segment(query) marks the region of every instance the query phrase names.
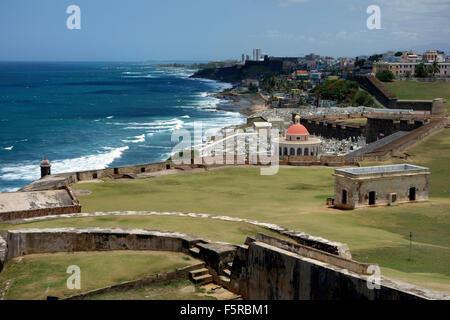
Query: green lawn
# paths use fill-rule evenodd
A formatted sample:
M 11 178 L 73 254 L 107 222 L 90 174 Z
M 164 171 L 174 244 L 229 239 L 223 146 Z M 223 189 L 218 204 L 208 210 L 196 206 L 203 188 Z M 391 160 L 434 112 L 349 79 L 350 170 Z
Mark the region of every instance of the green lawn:
M 75 185 L 75 189 L 91 190 L 93 194 L 79 197 L 85 212 L 130 210 L 173 211 L 220 214 L 279 224 L 297 230 L 348 244 L 355 260 L 378 263 L 385 275 L 433 289 L 450 293 L 450 170 L 450 133 L 448 129 L 444 129 L 408 150 L 410 157 L 407 162 L 430 167 L 432 174 L 430 180 L 430 201 L 426 203 L 400 205 L 396 207 L 380 207 L 348 211 L 330 209 L 325 206 L 325 199 L 333 194 L 334 185 L 331 168 L 281 168 L 279 174 L 272 176 L 261 176 L 258 168 L 231 168 L 200 173 L 179 175 L 122 182 L 87 183 Z M 55 220 L 16 226 L 0 225 L 2 229 L 14 227 L 109 226 L 148 228 L 185 232 L 199 235 L 211 240 L 242 243 L 246 236 L 262 230 L 245 224 L 204 219 L 152 216 L 129 216 L 123 217 L 104 217 Z M 414 232 L 413 259 L 409 262 L 409 232 Z
M 220 241 L 236 244 L 243 244 L 248 236 L 253 236 L 260 232 L 275 236 L 280 237 L 279 233 L 272 232 L 260 227 L 245 223 L 223 221 L 211 219 L 179 217 L 169 216 L 143 216 L 136 215 L 132 216 L 110 216 L 90 217 L 45 221 L 16 225 L 4 224 L 0 224 L 0 229 L 46 228 L 75 227 L 73 228 L 102 227 L 108 228 L 112 227 L 130 228 L 153 229 L 189 233 L 210 240 L 220 239 Z
M 17 300 L 44 299 L 48 296 L 65 297 L 115 284 L 140 278 L 153 274 L 169 271 L 197 263 L 198 261 L 186 255 L 179 253 L 156 251 L 112 251 L 110 252 L 87 252 L 42 254 L 32 255 L 16 258 L 8 261 L 0 276 L 0 293 L 7 285 L 7 281 L 12 281 L 9 288 L 6 292 L 5 299 Z M 70 275 L 65 272 L 70 265 L 76 265 L 80 267 L 81 273 L 81 290 L 71 290 L 67 289 L 66 281 Z
M 384 83 L 391 91 L 397 95 L 399 99 L 414 99 L 431 100 L 435 98 L 445 98 L 447 101 L 447 110 L 450 111 L 450 82 L 429 82 L 407 81 L 395 81 L 393 82 L 388 82 Z
M 216 298 L 206 292 L 203 292 L 200 288 L 196 287 L 189 281 L 185 281 L 183 282 L 175 282 L 163 285 L 160 285 L 152 287 L 118 292 L 109 293 L 92 297 L 87 300 L 216 300 Z

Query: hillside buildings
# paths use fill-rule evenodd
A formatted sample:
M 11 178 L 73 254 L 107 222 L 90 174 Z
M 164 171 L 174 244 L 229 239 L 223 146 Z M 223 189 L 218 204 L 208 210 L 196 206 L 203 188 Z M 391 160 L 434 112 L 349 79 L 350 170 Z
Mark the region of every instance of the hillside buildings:
M 372 73 L 376 74 L 381 72 L 385 70 L 389 70 L 397 77 L 404 77 L 408 75 L 408 71 L 414 77 L 416 66 L 420 63 L 416 62 L 391 62 L 393 63 L 385 62 L 378 62 L 373 64 Z M 438 63 L 439 71 L 435 73 L 435 76 L 442 77 L 450 77 L 450 62 L 445 62 L 443 63 Z M 425 66 L 429 66 L 433 63 L 427 62 L 429 63 L 424 63 Z

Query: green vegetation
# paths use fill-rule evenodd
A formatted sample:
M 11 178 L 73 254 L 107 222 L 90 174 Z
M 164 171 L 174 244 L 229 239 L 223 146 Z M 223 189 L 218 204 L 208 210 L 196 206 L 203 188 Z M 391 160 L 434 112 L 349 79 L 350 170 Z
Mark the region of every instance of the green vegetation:
M 85 252 L 44 254 L 32 255 L 16 258 L 7 262 L 5 268 L 0 275 L 0 292 L 7 286 L 7 282 L 11 281 L 9 288 L 6 292 L 5 299 L 44 299 L 48 296 L 65 297 L 123 282 L 138 279 L 153 274 L 169 271 L 197 263 L 198 261 L 183 254 L 179 253 L 156 251 L 112 251 L 110 252 Z M 80 267 L 81 273 L 81 290 L 71 290 L 67 289 L 66 281 L 70 275 L 65 272 L 70 265 L 76 265 Z
M 389 70 L 383 70 L 383 71 L 376 74 L 376 76 L 380 81 L 385 82 L 392 82 L 395 77 L 393 73 Z
M 442 98 L 446 99 L 446 105 L 448 110 L 450 111 L 450 82 L 430 82 L 408 81 L 393 81 L 395 82 L 385 83 L 385 84 L 392 92 L 396 94 L 399 99 L 418 99 L 431 100 L 437 98 Z
M 358 83 L 354 81 L 342 80 L 329 80 L 316 86 L 312 91 L 319 99 L 331 100 L 340 102 L 352 102 L 357 94 L 359 87 Z
M 290 93 L 292 89 L 299 89 L 304 90 L 311 86 L 311 82 L 308 80 L 294 80 L 294 81 L 283 79 L 277 78 L 274 76 L 270 76 L 272 77 L 267 77 L 260 82 L 260 87 L 265 91 L 271 93 L 275 91 L 281 91 L 286 93 Z
M 419 78 L 424 78 L 428 77 L 429 73 L 428 74 L 428 69 L 422 62 L 415 67 L 415 76 Z
M 254 93 L 258 92 L 258 88 L 255 84 L 251 83 L 250 84 L 248 87 L 248 92 L 250 93 Z
M 188 233 L 211 240 L 220 239 L 220 241 L 236 244 L 242 244 L 248 236 L 253 236 L 260 232 L 279 237 L 280 235 L 260 227 L 245 223 L 240 223 L 216 220 L 212 219 L 182 217 L 168 216 L 134 216 L 111 216 L 89 217 L 58 220 L 53 220 L 16 225 L 1 224 L 0 229 L 44 228 L 74 227 L 75 228 L 98 227 L 137 228 L 163 230 Z M 145 205 L 143 205 L 143 210 L 145 209 Z M 193 210 L 190 212 L 198 212 Z
M 160 285 L 147 288 L 137 289 L 122 292 L 113 292 L 92 297 L 88 300 L 217 300 L 214 297 L 200 292 L 190 281 L 184 281 L 180 282 L 175 282 L 163 285 Z
M 368 60 L 372 62 L 375 62 L 381 60 L 383 56 L 382 54 L 377 54 L 370 56 Z
M 374 105 L 374 100 L 373 98 L 367 91 L 359 90 L 353 99 L 353 104 L 355 105 L 362 106 L 366 106 L 370 107 Z
M 220 214 L 257 220 L 276 224 L 348 244 L 355 260 L 378 263 L 381 267 L 383 275 L 395 278 L 432 289 L 450 292 L 450 211 L 450 166 L 450 140 L 448 130 L 444 129 L 408 150 L 408 163 L 422 165 L 431 168 L 430 187 L 430 201 L 426 203 L 400 205 L 396 207 L 378 207 L 349 211 L 330 209 L 325 206 L 326 198 L 333 195 L 333 170 L 329 168 L 303 168 L 299 167 L 281 168 L 278 174 L 273 176 L 261 176 L 258 168 L 230 168 L 199 173 L 120 182 L 109 181 L 97 184 L 76 184 L 75 188 L 93 191 L 91 195 L 79 196 L 84 212 L 129 210 L 174 211 Z M 106 216 L 93 218 L 62 219 L 18 225 L 1 225 L 0 229 L 11 228 L 73 226 L 114 226 L 161 229 L 196 234 L 212 240 L 241 243 L 247 234 L 260 231 L 247 224 L 219 221 L 211 219 L 197 219 L 157 216 Z M 409 262 L 409 232 L 413 232 L 413 259 Z M 397 159 L 388 163 L 403 161 Z

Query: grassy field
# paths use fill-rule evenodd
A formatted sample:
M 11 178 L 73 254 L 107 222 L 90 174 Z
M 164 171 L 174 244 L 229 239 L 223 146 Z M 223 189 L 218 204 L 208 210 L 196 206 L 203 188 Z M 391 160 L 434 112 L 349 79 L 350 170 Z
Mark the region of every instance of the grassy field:
M 0 275 L 0 292 L 7 286 L 7 282 L 11 281 L 9 288 L 6 292 L 5 299 L 44 299 L 48 296 L 65 297 L 114 284 L 139 278 L 149 275 L 172 270 L 197 263 L 198 261 L 182 253 L 146 251 L 113 251 L 111 252 L 89 252 L 42 254 L 25 256 L 8 261 L 5 268 Z M 66 281 L 70 275 L 65 272 L 70 265 L 76 265 L 80 267 L 81 273 L 81 290 L 71 290 L 67 289 Z
M 182 282 L 175 282 L 164 285 L 154 286 L 155 287 L 137 289 L 121 292 L 117 292 L 100 295 L 93 297 L 87 300 L 217 300 L 217 299 L 200 288 L 195 286 L 189 281 Z
M 448 129 L 444 129 L 409 149 L 408 163 L 423 165 L 431 169 L 430 188 L 430 201 L 426 203 L 400 205 L 396 207 L 379 207 L 348 211 L 342 211 L 328 208 L 324 205 L 327 197 L 333 195 L 333 170 L 329 168 L 280 168 L 280 172 L 273 176 L 261 176 L 258 168 L 231 168 L 192 174 L 187 174 L 121 182 L 108 181 L 96 184 L 88 183 L 74 185 L 75 189 L 92 191 L 91 195 L 79 196 L 84 212 L 130 210 L 173 211 L 220 214 L 253 219 L 277 224 L 332 240 L 348 243 L 355 260 L 378 263 L 384 275 L 433 289 L 450 293 L 450 169 L 450 133 Z M 246 224 L 203 219 L 151 216 L 134 216 L 118 217 L 110 216 L 90 218 L 64 219 L 20 225 L 0 225 L 3 230 L 13 227 L 110 226 L 149 228 L 184 232 L 199 235 L 211 240 L 241 243 L 246 235 L 262 230 Z M 413 259 L 409 261 L 409 232 L 413 232 Z
M 0 230 L 5 229 L 40 228 L 48 228 L 71 227 L 77 228 L 96 227 L 103 227 L 107 228 L 111 227 L 153 229 L 188 233 L 211 240 L 218 239 L 225 242 L 236 244 L 242 244 L 248 236 L 253 236 L 260 232 L 275 236 L 280 237 L 279 233 L 272 232 L 260 227 L 245 223 L 240 223 L 208 219 L 166 216 L 105 216 L 101 217 L 90 217 L 59 220 L 53 220 L 16 225 L 4 224 L 0 224 Z
M 450 110 L 450 82 L 429 82 L 407 81 L 396 81 L 384 83 L 391 91 L 397 95 L 399 99 L 416 99 L 431 100 L 435 98 L 445 98 L 447 101 L 446 105 L 449 112 Z

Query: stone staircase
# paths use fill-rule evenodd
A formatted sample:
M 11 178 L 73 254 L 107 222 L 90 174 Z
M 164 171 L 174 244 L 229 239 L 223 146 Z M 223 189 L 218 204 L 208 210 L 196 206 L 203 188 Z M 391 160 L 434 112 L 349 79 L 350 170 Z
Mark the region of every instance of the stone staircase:
M 214 282 L 226 288 L 228 288 L 231 283 L 231 272 L 232 262 L 228 262 L 225 266 L 221 268 L 220 274 L 217 274 L 215 278 L 210 272 L 208 268 L 204 266 L 196 270 L 190 271 L 190 280 L 195 284 L 202 285 Z M 189 254 L 195 258 L 201 259 L 200 254 L 200 249 L 197 245 L 189 249 Z
M 221 281 L 224 286 L 228 286 L 231 282 L 231 273 L 230 269 L 231 269 L 233 263 L 232 262 L 228 262 L 226 265 L 228 266 L 222 270 L 222 272 L 223 274 L 219 276 L 220 281 Z
M 189 251 L 190 255 L 191 255 L 196 258 L 199 258 L 200 249 L 197 247 L 193 247 L 189 249 Z
M 212 282 L 213 278 L 211 274 L 209 274 L 209 270 L 204 267 L 199 269 L 193 270 L 189 272 L 189 277 L 192 282 L 197 285 L 204 285 Z

